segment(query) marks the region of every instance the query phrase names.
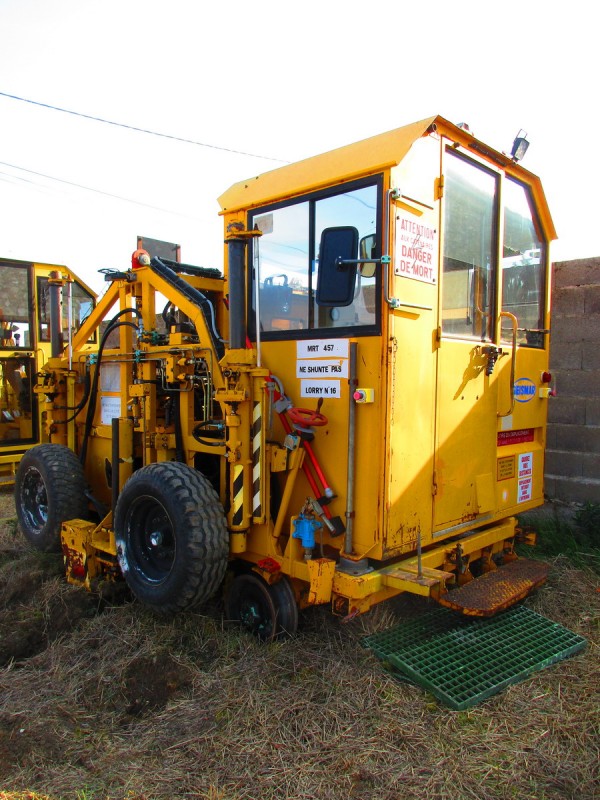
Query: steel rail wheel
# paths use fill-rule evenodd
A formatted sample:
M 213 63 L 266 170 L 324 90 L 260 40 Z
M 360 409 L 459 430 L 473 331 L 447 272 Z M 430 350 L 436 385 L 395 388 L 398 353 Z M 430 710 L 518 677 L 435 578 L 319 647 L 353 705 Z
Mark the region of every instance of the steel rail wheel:
M 284 576 L 276 583 L 270 585 L 269 589 L 276 611 L 276 637 L 293 636 L 296 634 L 298 626 L 298 607 L 295 595 L 290 582 L 288 578 Z
M 228 620 L 239 624 L 262 641 L 269 642 L 276 638 L 295 635 L 298 624 L 298 609 L 293 591 L 288 579 L 284 577 L 277 583 L 269 585 L 257 573 L 249 572 L 237 576 L 231 583 L 225 599 L 225 612 Z
M 229 543 L 224 514 L 219 498 L 209 482 L 201 473 L 182 463 L 165 462 L 148 465 L 135 472 L 125 485 L 118 499 L 115 514 L 115 530 L 120 568 L 131 590 L 138 599 L 158 613 L 171 614 L 203 603 L 216 593 L 224 577 L 229 553 Z
M 56 444 L 43 444 L 26 451 L 20 462 L 15 481 L 15 506 L 19 525 L 25 537 L 36 549 L 47 552 L 60 549 L 60 532 L 62 523 L 67 520 L 85 517 L 88 504 L 85 496 L 86 484 L 82 466 L 75 453 L 65 446 Z
M 272 641 L 276 634 L 277 627 L 275 606 L 267 583 L 259 576 L 251 572 L 237 576 L 232 582 L 225 598 L 225 613 L 229 621 L 238 623 L 247 631 L 253 634 L 263 641 Z

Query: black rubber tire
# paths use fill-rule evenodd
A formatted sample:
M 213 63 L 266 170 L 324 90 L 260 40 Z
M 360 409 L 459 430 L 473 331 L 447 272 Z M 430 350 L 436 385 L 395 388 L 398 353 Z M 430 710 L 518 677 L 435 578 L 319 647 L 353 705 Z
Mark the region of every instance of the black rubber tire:
M 201 604 L 215 594 L 225 575 L 229 553 L 229 538 L 223 509 L 218 496 L 207 479 L 193 468 L 179 462 L 162 462 L 149 465 L 136 471 L 125 485 L 117 501 L 114 526 L 120 567 L 133 594 L 144 604 L 160 614 L 173 614 Z
M 225 613 L 228 621 L 239 624 L 244 629 L 258 638 L 262 641 L 268 642 L 273 640 L 277 633 L 277 621 L 275 605 L 268 585 L 257 573 L 249 572 L 237 576 L 231 583 L 225 597 Z
M 62 522 L 72 519 L 85 517 L 88 505 L 85 495 L 86 483 L 82 466 L 75 453 L 65 446 L 57 444 L 43 444 L 26 451 L 21 460 L 16 474 L 14 491 L 16 512 L 20 527 L 27 541 L 37 549 L 44 552 L 60 550 L 60 533 Z
M 288 578 L 283 576 L 278 582 L 270 585 L 269 589 L 275 609 L 276 615 L 276 629 L 275 638 L 281 638 L 294 636 L 297 632 L 299 617 L 298 607 L 293 589 Z

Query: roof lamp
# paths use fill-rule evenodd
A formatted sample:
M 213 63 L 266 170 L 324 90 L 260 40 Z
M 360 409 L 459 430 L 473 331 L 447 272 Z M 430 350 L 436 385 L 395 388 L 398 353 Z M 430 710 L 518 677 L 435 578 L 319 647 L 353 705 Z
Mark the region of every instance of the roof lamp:
M 521 129 L 514 140 L 512 147 L 511 154 L 512 159 L 516 162 L 521 161 L 525 155 L 530 144 L 526 137 L 527 137 L 527 133 Z

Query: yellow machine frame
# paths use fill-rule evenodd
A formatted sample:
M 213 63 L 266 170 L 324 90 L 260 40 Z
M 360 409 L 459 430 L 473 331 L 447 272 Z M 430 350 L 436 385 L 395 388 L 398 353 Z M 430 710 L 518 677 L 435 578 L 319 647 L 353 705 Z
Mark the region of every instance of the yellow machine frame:
M 335 613 L 348 618 L 406 590 L 447 602 L 449 588 L 480 580 L 515 560 L 516 515 L 542 503 L 547 404 L 552 393 L 548 371 L 549 243 L 556 235 L 539 179 L 517 163 L 438 116 L 236 184 L 220 198 L 225 232 L 225 274 L 138 259 L 133 269 L 113 274 L 105 296 L 73 337 L 71 369 L 62 357 L 49 360 L 36 391 L 45 396 L 50 440 L 78 452 L 86 446 L 85 475 L 94 497 L 95 520 L 64 520 L 62 535 L 69 579 L 90 586 L 99 578 L 117 576 L 124 563 L 113 521 L 115 505 L 130 476 L 145 465 L 176 461 L 210 474 L 225 514 L 231 563 L 237 576 L 257 575 L 266 587 L 289 586 L 299 607 L 330 602 Z M 98 369 L 89 338 L 115 312 L 128 321 L 105 343 L 97 398 L 90 398 L 73 419 L 64 409 L 85 401 L 82 376 Z M 351 257 L 333 254 L 334 276 L 326 278 L 326 229 L 333 236 L 360 236 L 360 250 Z M 355 277 L 350 295 L 336 304 L 336 271 Z M 513 602 L 529 590 L 521 585 L 494 603 L 492 611 Z M 303 273 L 296 273 L 294 250 L 302 253 Z M 358 218 L 374 228 L 359 230 Z

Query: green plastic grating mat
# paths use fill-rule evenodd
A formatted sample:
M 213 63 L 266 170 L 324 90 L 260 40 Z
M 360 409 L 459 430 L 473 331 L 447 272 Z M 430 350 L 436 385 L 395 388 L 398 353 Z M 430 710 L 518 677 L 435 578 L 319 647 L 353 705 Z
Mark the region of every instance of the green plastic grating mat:
M 389 630 L 363 638 L 363 645 L 372 650 L 380 659 L 398 669 L 402 674 L 429 691 L 445 704 L 456 710 L 467 709 L 533 673 L 570 656 L 585 648 L 587 641 L 578 635 L 519 604 L 491 618 L 476 618 L 463 616 L 445 608 L 439 608 Z

